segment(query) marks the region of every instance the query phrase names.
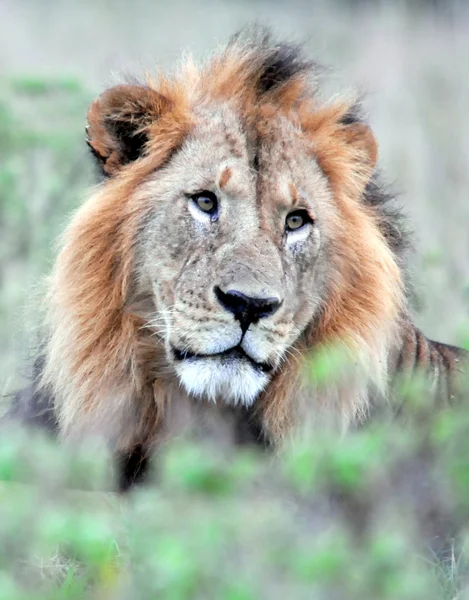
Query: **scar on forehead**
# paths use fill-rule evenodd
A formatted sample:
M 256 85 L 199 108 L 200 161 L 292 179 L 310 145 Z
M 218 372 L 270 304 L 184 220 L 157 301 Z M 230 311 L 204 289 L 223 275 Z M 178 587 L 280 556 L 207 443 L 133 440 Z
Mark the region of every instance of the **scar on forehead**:
M 290 183 L 289 185 L 289 189 L 291 197 L 292 203 L 293 205 L 297 204 L 299 200 L 298 191 L 294 183 Z
M 222 173 L 220 177 L 219 183 L 219 187 L 222 189 L 228 182 L 231 177 L 232 173 L 231 169 L 227 166 Z
M 301 198 L 297 188 L 294 183 L 290 182 L 289 185 L 289 190 L 291 198 L 291 207 L 298 207 L 303 208 L 305 207 L 304 203 Z M 313 220 L 316 220 L 316 218 L 308 207 L 308 212 Z

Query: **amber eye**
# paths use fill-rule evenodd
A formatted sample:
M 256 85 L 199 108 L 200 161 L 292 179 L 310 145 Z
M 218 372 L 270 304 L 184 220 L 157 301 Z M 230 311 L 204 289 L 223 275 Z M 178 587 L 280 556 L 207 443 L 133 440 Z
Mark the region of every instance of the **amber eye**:
M 192 195 L 191 198 L 195 205 L 203 212 L 213 217 L 215 217 L 218 211 L 218 203 L 217 198 L 215 194 L 209 191 L 205 191 L 205 190 Z
M 312 220 L 306 210 L 298 210 L 289 214 L 286 219 L 286 223 L 285 227 L 287 232 L 294 231 L 300 229 Z

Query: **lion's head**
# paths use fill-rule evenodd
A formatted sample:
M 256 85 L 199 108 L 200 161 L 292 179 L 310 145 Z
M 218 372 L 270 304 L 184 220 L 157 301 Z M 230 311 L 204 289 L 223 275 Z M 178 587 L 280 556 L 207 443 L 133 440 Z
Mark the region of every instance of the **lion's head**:
M 393 238 L 373 177 L 377 153 L 374 136 L 358 114 L 356 103 L 342 100 L 323 104 L 318 101 L 314 66 L 302 60 L 297 48 L 275 45 L 265 34 L 238 38 L 200 70 L 188 61 L 173 79 L 139 85 L 120 85 L 105 91 L 92 105 L 89 112 L 88 142 L 106 177 L 92 197 L 79 209 L 66 232 L 51 284 L 45 383 L 53 388 L 62 425 L 65 431 L 100 409 L 112 420 L 124 405 L 149 417 L 141 407 L 159 395 L 172 396 L 176 379 L 189 395 L 226 403 L 251 405 L 257 401 L 271 419 L 283 420 L 291 408 L 299 357 L 314 348 L 338 339 L 374 372 L 363 385 L 385 386 L 387 358 L 401 309 L 402 283 Z M 349 401 L 348 412 L 362 410 L 363 388 Z
M 152 296 L 155 309 L 154 326 L 165 345 L 167 356 L 187 390 L 194 395 L 229 402 L 251 404 L 267 384 L 320 306 L 330 276 L 325 267 L 333 236 L 332 224 L 337 217 L 327 179 L 311 156 L 307 143 L 294 120 L 282 115 L 269 117 L 268 131 L 255 142 L 247 134 L 242 120 L 233 107 L 215 104 L 195 111 L 196 123 L 168 164 L 138 190 L 153 206 L 142 226 L 137 252 L 136 269 L 140 295 Z

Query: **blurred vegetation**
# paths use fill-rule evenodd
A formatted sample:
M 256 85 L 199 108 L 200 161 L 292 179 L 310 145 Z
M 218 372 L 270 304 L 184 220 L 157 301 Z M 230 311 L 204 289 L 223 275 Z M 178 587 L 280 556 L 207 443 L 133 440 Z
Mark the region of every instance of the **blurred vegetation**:
M 177 441 L 162 448 L 153 471 L 153 483 L 120 497 L 109 491 L 113 474 L 108 455 L 97 446 L 79 452 L 59 449 L 50 440 L 24 433 L 1 435 L 0 444 L 0 600 L 92 599 L 249 600 L 293 598 L 297 600 L 397 600 L 461 600 L 468 597 L 469 447 L 468 439 L 469 415 L 467 407 L 430 409 L 427 401 L 415 402 L 406 420 L 377 422 L 340 440 L 324 430 L 288 446 L 281 458 L 247 449 L 224 454 L 209 444 Z
M 100 447 L 73 454 L 38 435 L 2 432 L 0 439 L 0 600 L 144 599 L 181 600 L 187 599 L 248 600 L 287 598 L 302 600 L 468 599 L 469 448 L 467 407 L 437 408 L 429 405 L 418 384 L 406 390 L 401 402 L 408 408 L 406 419 L 379 421 L 340 440 L 324 431 L 292 444 L 281 458 L 246 451 L 225 455 L 209 444 L 175 443 L 161 450 L 151 485 L 123 498 L 109 492 L 113 478 L 111 460 Z M 91 98 L 108 82 L 108 74 L 147 54 L 165 65 L 178 57 L 183 47 L 208 50 L 253 17 L 299 34 L 320 60 L 343 69 L 372 92 L 372 122 L 380 143 L 382 164 L 404 193 L 402 199 L 420 238 L 416 264 L 419 322 L 430 335 L 469 347 L 469 217 L 468 188 L 469 23 L 462 1 L 330 2 L 173 2 L 162 10 L 160 3 L 152 2 L 42 2 L 7 0 L 0 8 L 0 392 L 17 387 L 26 357 L 35 344 L 41 278 L 51 267 L 55 240 L 94 178 L 83 139 L 86 111 Z M 331 375 L 331 364 L 319 360 L 312 375 L 321 383 Z M 436 12 L 420 12 L 424 4 L 435 5 Z
M 38 300 L 35 295 L 35 290 L 53 258 L 54 241 L 63 227 L 68 212 L 75 207 L 92 181 L 90 162 L 83 148 L 84 125 L 87 106 L 91 97 L 74 78 L 57 78 L 17 77 L 0 81 L 0 334 L 0 393 L 10 378 L 17 382 L 14 372 L 20 369 L 19 356 L 23 357 L 28 344 L 34 342 L 34 333 L 38 324 Z M 19 306 L 25 306 L 29 328 L 15 319 L 24 316 L 15 310 Z M 29 303 L 30 295 L 35 299 Z

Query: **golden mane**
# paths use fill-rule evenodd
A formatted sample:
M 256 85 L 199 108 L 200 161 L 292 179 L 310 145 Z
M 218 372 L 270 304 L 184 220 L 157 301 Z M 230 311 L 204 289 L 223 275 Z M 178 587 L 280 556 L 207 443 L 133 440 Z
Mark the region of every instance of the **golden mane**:
M 377 147 L 367 127 L 359 122 L 348 124 L 347 117 L 355 107 L 353 101 L 318 105 L 312 67 L 291 55 L 287 61 L 277 46 L 270 46 L 265 39 L 252 42 L 240 39 L 200 70 L 187 60 L 174 80 L 148 81 L 143 96 L 133 96 L 128 85 L 110 89 L 93 104 L 88 115 L 90 144 L 95 154 L 105 160 L 105 173 L 114 177 L 105 180 L 77 212 L 62 237 L 62 246 L 50 280 L 47 307 L 45 366 L 41 385 L 52 392 L 61 434 L 70 436 L 95 422 L 108 421 L 110 429 L 114 427 L 113 415 L 128 414 L 130 419 L 111 434 L 116 446 L 122 448 L 153 437 L 165 408 L 179 392 L 175 376 L 155 373 L 155 355 L 163 353 L 150 338 L 143 318 L 130 306 L 133 265 L 140 224 L 151 207 L 135 190 L 156 170 L 161 168 L 191 130 L 197 118 L 193 107 L 214 102 L 228 102 L 236 107 L 255 136 L 268 136 L 270 115 L 280 111 L 297 122 L 311 143 L 311 151 L 329 181 L 337 207 L 334 275 L 327 305 L 296 344 L 299 356 L 289 356 L 261 398 L 259 409 L 264 427 L 273 439 L 283 438 L 293 423 L 295 397 L 301 388 L 300 373 L 307 352 L 338 340 L 357 356 L 370 377 L 353 392 L 328 391 L 324 402 L 331 401 L 346 420 L 364 412 L 369 382 L 384 391 L 387 386 L 387 355 L 395 337 L 403 303 L 403 283 L 397 260 L 381 228 L 380 215 L 361 200 L 374 168 Z M 103 131 L 102 115 L 116 122 L 125 117 L 119 95 L 125 95 L 128 110 L 138 107 L 142 115 L 136 131 L 145 138 L 144 156 L 121 166 L 124 158 L 113 150 Z M 138 407 L 130 405 L 137 396 Z

